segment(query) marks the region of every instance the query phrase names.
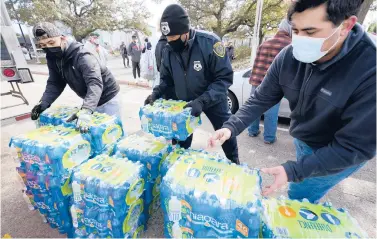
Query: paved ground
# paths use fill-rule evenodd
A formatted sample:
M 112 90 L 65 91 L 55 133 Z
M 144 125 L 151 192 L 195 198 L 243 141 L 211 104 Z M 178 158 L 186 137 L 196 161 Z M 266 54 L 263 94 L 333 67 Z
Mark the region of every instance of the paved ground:
M 13 160 L 14 152 L 7 147 L 11 136 L 27 132 L 35 127 L 29 119 L 18 123 L 2 127 L 1 134 L 1 236 L 8 232 L 12 237 L 64 237 L 55 230 L 50 228 L 47 224 L 43 224 L 37 212 L 28 210 L 19 190 L 15 169 L 16 165 Z M 376 238 L 376 160 L 372 160 L 363 169 L 334 188 L 323 200 L 332 202 L 334 206 L 348 208 L 350 212 L 371 237 Z M 264 145 L 262 136 L 255 138 L 249 138 L 245 132 L 238 137 L 241 162 L 246 162 L 249 166 L 258 168 L 277 165 L 288 160 L 293 160 L 295 157 L 292 139 L 287 132 L 288 124 L 279 124 L 278 141 L 273 145 Z M 151 90 L 132 87 L 121 85 L 123 109 L 123 119 L 125 130 L 129 133 L 134 132 L 140 129 L 138 114 L 139 108 Z M 35 75 L 35 83 L 23 86 L 26 95 L 33 105 L 38 102 L 43 91 L 47 78 L 46 76 Z M 213 130 L 208 120 L 204 118 L 204 124 L 194 133 L 193 148 L 205 148 L 207 139 Z M 149 228 L 144 236 L 150 238 L 163 237 L 161 213 L 156 213 L 149 222 Z M 61 104 L 79 106 L 82 102 L 68 87 L 56 103 Z M 125 70 L 119 64 L 117 77 L 124 79 L 130 79 L 130 69 Z M 10 98 L 2 97 L 2 106 L 15 101 Z M 263 177 L 264 183 L 271 182 L 271 177 Z M 286 194 L 285 189 L 276 193 L 276 195 Z M 2 110 L 2 114 L 10 114 L 8 110 Z M 10 111 L 17 111 L 16 107 Z M 2 88 L 7 86 L 2 83 Z M 220 147 L 217 151 L 222 152 Z

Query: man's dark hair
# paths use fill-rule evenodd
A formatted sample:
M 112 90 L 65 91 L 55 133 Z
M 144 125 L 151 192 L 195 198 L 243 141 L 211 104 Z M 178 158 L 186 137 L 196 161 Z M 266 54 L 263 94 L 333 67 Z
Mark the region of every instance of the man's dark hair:
M 291 22 L 292 15 L 297 12 L 300 13 L 306 10 L 311 8 L 315 8 L 323 4 L 326 4 L 327 12 L 327 20 L 331 21 L 336 26 L 340 24 L 343 20 L 347 19 L 352 16 L 358 14 L 360 7 L 365 0 L 297 0 L 293 2 L 288 11 L 288 18 Z

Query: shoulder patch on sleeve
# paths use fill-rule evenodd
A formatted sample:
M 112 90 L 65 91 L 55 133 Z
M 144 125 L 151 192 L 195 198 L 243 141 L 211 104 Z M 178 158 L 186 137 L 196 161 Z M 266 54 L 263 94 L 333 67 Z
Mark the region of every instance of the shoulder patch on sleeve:
M 225 55 L 225 48 L 223 44 L 221 43 L 223 42 L 216 42 L 213 47 L 213 50 L 216 55 L 220 57 L 224 57 Z

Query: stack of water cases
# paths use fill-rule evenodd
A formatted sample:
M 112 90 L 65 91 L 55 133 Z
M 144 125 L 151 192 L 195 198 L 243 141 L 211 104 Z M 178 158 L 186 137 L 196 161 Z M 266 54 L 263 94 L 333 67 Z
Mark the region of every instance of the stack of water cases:
M 163 161 L 171 150 L 171 144 L 161 137 L 157 138 L 150 134 L 142 132 L 137 132 L 126 137 L 117 144 L 115 148 L 115 155 L 119 157 L 127 157 L 129 160 L 142 163 L 147 169 L 148 174 L 145 186 L 145 215 L 147 219 L 160 207 L 160 185 L 161 181 L 160 168 Z
M 179 158 L 165 176 L 161 185 L 161 204 L 164 214 L 164 233 L 167 238 L 238 238 L 258 237 L 260 229 L 261 179 L 258 171 L 244 166 L 238 166 L 234 164 L 230 164 L 188 155 Z
M 89 133 L 83 135 L 87 140 L 91 142 L 94 155 L 98 155 L 102 153 L 106 153 L 111 155 L 113 148 L 115 144 L 119 139 L 123 137 L 123 133 L 122 124 L 119 118 L 105 114 L 94 112 L 92 115 L 92 120 L 90 126 Z M 39 121 L 39 126 L 48 125 L 61 125 L 65 127 L 72 128 L 76 128 L 76 120 L 67 124 L 66 120 L 79 110 L 76 108 L 65 106 L 55 106 L 57 107 L 52 107 L 43 112 L 40 116 Z
M 143 214 L 144 206 L 143 198 L 142 198 L 146 176 L 146 169 L 142 164 L 133 162 L 123 158 L 116 158 L 105 155 L 100 155 L 78 166 L 75 170 L 72 177 L 73 205 L 71 208 L 72 221 L 74 228 L 74 237 L 79 238 L 122 238 L 139 237 L 139 234 L 144 231 L 146 221 Z
M 317 204 L 312 204 L 306 201 L 301 202 L 296 200 L 287 200 L 283 198 L 275 199 L 276 198 L 264 199 L 262 201 L 263 212 L 262 217 L 263 218 L 261 235 L 265 238 L 368 238 L 368 235 L 361 228 L 355 219 L 344 209 L 339 209 L 332 207 L 331 203 Z
M 141 108 L 139 114 L 141 121 L 143 131 L 150 133 L 157 137 L 161 136 L 168 140 L 175 139 L 181 141 L 185 140 L 193 133 L 194 129 L 200 125 L 201 121 L 199 117 L 195 117 L 191 116 L 191 108 L 182 109 L 188 102 L 181 101 L 167 100 L 160 99 L 155 101 L 153 105 L 147 105 Z
M 37 208 L 41 214 L 44 221 L 49 223 L 52 228 L 58 228 L 60 233 L 68 233 L 68 237 L 72 231 L 72 226 L 69 211 L 70 196 L 72 192 L 69 183 L 69 178 L 74 167 L 80 164 L 91 156 L 91 147 L 89 142 L 82 137 L 80 133 L 72 129 L 60 126 L 56 127 L 52 126 L 44 126 L 28 133 L 11 139 L 10 146 L 16 148 L 20 165 L 17 170 L 23 181 L 26 187 L 24 197 L 30 199 L 29 206 L 30 209 Z
M 173 165 L 174 163 L 182 157 L 185 158 L 199 158 L 209 160 L 214 160 L 216 161 L 230 164 L 232 162 L 231 161 L 217 153 L 204 151 L 204 150 L 191 149 L 191 148 L 187 149 L 181 148 L 177 145 L 172 152 L 166 157 L 166 159 L 161 162 L 160 171 L 161 176 L 164 177 L 168 171 Z

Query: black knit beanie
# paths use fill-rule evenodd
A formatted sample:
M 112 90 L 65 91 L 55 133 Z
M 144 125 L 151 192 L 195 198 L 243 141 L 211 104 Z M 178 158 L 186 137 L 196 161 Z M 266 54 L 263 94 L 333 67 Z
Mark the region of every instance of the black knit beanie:
M 189 18 L 187 13 L 180 5 L 176 4 L 172 4 L 167 7 L 164 11 L 161 18 L 160 25 L 161 31 L 165 36 L 180 35 L 184 34 L 188 32 L 189 32 Z

